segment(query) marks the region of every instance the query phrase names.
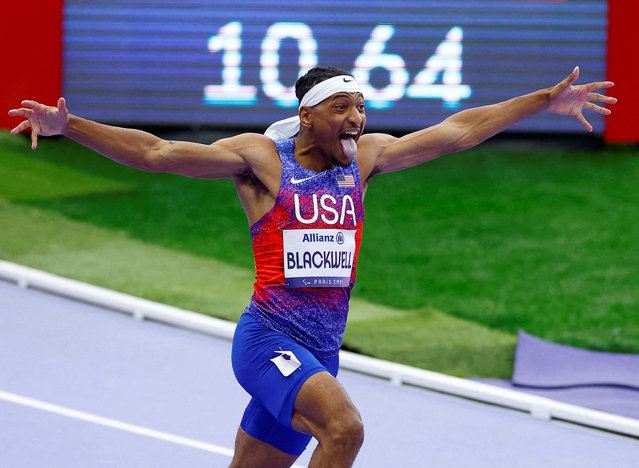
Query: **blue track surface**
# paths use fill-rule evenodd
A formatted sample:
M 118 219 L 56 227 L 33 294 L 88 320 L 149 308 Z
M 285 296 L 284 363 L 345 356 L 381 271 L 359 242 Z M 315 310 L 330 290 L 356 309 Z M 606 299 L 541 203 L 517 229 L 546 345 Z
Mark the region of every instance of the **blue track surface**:
M 230 365 L 230 342 L 156 323 L 133 320 L 130 316 L 37 291 L 21 289 L 12 284 L 0 281 L 0 467 L 20 468 L 169 467 L 212 468 L 228 466 L 236 429 L 248 397 L 235 381 Z M 396 387 L 384 381 L 344 371 L 339 378 L 362 413 L 366 429 L 366 441 L 354 466 L 371 468 L 420 467 L 632 467 L 639 458 L 639 440 L 561 423 L 536 420 L 525 414 L 409 387 Z M 297 463 L 307 465 L 312 445 Z

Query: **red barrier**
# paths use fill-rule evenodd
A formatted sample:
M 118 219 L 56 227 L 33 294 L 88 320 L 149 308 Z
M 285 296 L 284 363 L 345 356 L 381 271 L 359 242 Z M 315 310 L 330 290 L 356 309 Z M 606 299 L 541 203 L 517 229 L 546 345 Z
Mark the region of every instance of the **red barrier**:
M 48 103 L 56 102 L 62 91 L 62 44 L 63 0 L 48 0 L 39 2 L 21 2 L 15 1 L 3 3 L 2 12 L 0 16 L 0 29 L 3 34 L 3 71 L 0 75 L 0 128 L 12 128 L 21 120 L 7 115 L 8 110 L 19 106 L 22 99 L 33 99 Z
M 639 42 L 636 31 L 636 22 L 639 17 L 639 3 L 635 0 L 609 0 L 608 49 L 607 79 L 614 82 L 615 86 L 610 90 L 610 94 L 620 99 L 612 108 L 614 112 L 606 119 L 605 140 L 611 143 L 639 143 Z

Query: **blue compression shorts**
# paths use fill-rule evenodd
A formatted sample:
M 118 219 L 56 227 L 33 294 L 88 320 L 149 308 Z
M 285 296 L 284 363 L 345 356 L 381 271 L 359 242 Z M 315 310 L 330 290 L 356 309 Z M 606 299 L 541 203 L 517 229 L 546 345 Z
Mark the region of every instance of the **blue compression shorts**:
M 232 367 L 238 382 L 252 397 L 243 415 L 241 426 L 246 433 L 288 454 L 298 456 L 303 452 L 312 436 L 292 430 L 291 423 L 296 396 L 303 383 L 314 374 L 326 370 L 336 377 L 339 365 L 339 354 L 320 361 L 309 351 L 287 335 L 267 328 L 250 315 L 244 314 L 239 320 L 234 336 L 232 350 Z M 285 376 L 271 359 L 283 356 L 282 352 L 286 352 L 284 358 L 291 362 L 289 351 L 302 364 L 289 375 Z

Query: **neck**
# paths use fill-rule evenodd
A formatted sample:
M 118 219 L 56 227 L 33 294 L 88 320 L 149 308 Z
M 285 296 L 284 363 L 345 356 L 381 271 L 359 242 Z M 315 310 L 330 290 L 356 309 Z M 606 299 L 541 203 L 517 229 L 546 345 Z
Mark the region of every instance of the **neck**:
M 299 164 L 306 169 L 318 172 L 332 169 L 336 166 L 333 157 L 329 154 L 322 152 L 315 138 L 306 132 L 300 131 L 300 133 L 295 139 L 294 156 Z

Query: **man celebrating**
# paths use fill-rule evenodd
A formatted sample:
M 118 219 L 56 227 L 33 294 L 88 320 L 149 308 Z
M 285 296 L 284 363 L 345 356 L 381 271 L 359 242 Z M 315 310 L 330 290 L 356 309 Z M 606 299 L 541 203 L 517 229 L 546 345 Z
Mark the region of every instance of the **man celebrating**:
M 243 416 L 237 436 L 232 467 L 290 467 L 314 436 L 318 441 L 310 467 L 351 467 L 363 441 L 363 427 L 359 413 L 335 377 L 338 369 L 338 355 L 345 327 L 351 290 L 354 284 L 364 215 L 363 197 L 373 176 L 409 168 L 443 155 L 470 148 L 519 121 L 543 111 L 574 116 L 589 132 L 593 129 L 582 114 L 583 108 L 607 115 L 611 111 L 594 103 L 613 104 L 617 100 L 594 92 L 614 85 L 610 82 L 573 85 L 579 74 L 578 68 L 556 86 L 492 105 L 461 111 L 437 125 L 398 138 L 384 134 L 362 134 L 366 121 L 364 97 L 353 77 L 340 69 L 317 67 L 296 82 L 296 94 L 300 102 L 298 115 L 271 125 L 265 135 L 242 134 L 207 145 L 163 140 L 145 132 L 104 125 L 69 114 L 63 97 L 54 108 L 28 100 L 8 114 L 26 119 L 11 131 L 13 135 L 31 127 L 32 148 L 36 149 L 38 136 L 62 134 L 122 164 L 150 172 L 166 172 L 207 179 L 232 178 L 247 216 L 252 238 L 256 269 L 254 294 L 238 324 L 233 342 L 232 363 L 237 380 L 253 396 Z

